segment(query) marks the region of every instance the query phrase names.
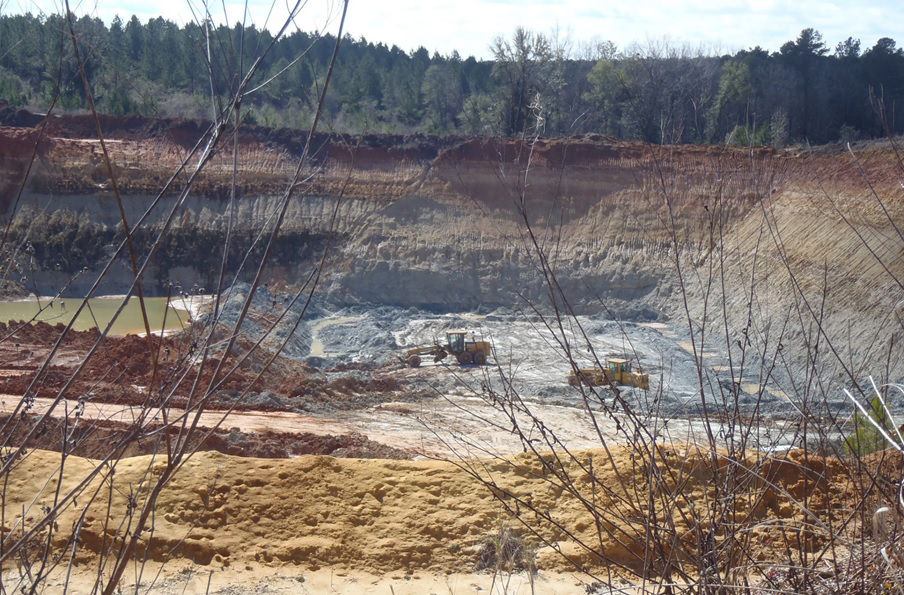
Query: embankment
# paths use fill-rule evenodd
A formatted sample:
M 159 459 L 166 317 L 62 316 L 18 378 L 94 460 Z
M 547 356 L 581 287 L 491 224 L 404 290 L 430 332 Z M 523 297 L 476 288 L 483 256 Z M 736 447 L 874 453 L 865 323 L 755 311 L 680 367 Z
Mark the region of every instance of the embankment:
M 647 468 L 624 447 L 608 454 L 587 452 L 552 476 L 537 459 L 529 455 L 462 467 L 450 461 L 400 461 L 345 459 L 309 455 L 284 460 L 241 458 L 210 452 L 196 454 L 162 491 L 154 515 L 153 540 L 141 540 L 137 555 L 157 562 L 184 559 L 215 569 L 251 563 L 280 567 L 363 569 L 372 572 L 418 571 L 461 572 L 477 568 L 483 546 L 498 533 L 503 519 L 510 514 L 524 515 L 538 535 L 524 537 L 537 548 L 536 561 L 542 570 L 602 569 L 603 561 L 594 552 L 638 573 L 650 562 L 644 558 L 645 513 L 669 526 L 678 541 L 698 532 L 695 509 L 704 510 L 714 493 L 711 454 L 663 450 L 658 464 L 673 477 L 662 486 L 648 485 Z M 857 487 L 840 461 L 792 452 L 787 457 L 747 462 L 763 480 L 744 483 L 744 493 L 734 493 L 738 521 L 755 528 L 746 547 L 756 560 L 779 560 L 790 538 L 785 527 L 811 521 L 806 537 L 808 551 L 816 551 L 826 543 L 821 528 L 837 526 L 857 499 Z M 59 527 L 73 527 L 79 518 L 80 561 L 89 561 L 113 540 L 130 494 L 139 499 L 146 492 L 148 479 L 161 471 L 163 462 L 144 456 L 121 460 L 105 481 L 118 490 L 101 487 L 93 498 L 81 497 L 68 505 L 57 520 Z M 4 531 L 20 532 L 22 510 L 31 511 L 52 503 L 59 470 L 59 454 L 35 450 L 10 476 L 6 494 L 7 515 Z M 96 462 L 70 456 L 61 484 L 63 494 L 93 469 Z M 588 504 L 561 486 L 563 474 L 580 495 L 595 494 L 596 523 Z M 675 497 L 654 497 L 655 511 L 644 498 L 648 490 L 681 490 Z M 55 547 L 68 547 L 69 532 L 61 531 L 51 536 Z M 493 483 L 487 487 L 476 481 L 463 469 L 472 469 Z M 103 483 L 99 477 L 85 489 L 92 494 Z M 591 458 L 596 463 L 593 477 L 585 471 Z M 729 538 L 718 532 L 715 545 Z M 799 500 L 807 501 L 806 513 L 799 506 Z M 111 517 L 106 499 L 113 497 Z M 35 520 L 26 512 L 26 525 Z

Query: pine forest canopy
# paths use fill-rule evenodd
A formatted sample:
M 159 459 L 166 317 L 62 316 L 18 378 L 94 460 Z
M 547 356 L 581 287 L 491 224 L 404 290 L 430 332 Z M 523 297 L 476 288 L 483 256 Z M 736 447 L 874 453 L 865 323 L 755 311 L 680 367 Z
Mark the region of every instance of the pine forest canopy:
M 518 28 L 509 38 L 498 38 L 492 43 L 493 61 L 430 54 L 423 48 L 410 52 L 347 37 L 342 46 L 326 110 L 326 124 L 336 131 L 489 135 L 514 135 L 537 128 L 546 136 L 597 133 L 658 143 L 691 143 L 784 144 L 801 141 L 817 143 L 881 136 L 884 130 L 874 108 L 880 101 L 892 132 L 904 132 L 904 52 L 893 39 L 883 38 L 867 49 L 851 37 L 830 49 L 817 30 L 805 29 L 773 54 L 758 47 L 729 55 L 709 56 L 662 44 L 620 52 L 609 42 L 574 52 L 568 41 Z M 209 119 L 211 85 L 207 67 L 204 28 L 192 22 L 181 27 L 160 17 L 142 23 L 134 16 L 125 23 L 117 17 L 108 27 L 97 18 L 81 17 L 74 22 L 88 76 L 102 112 Z M 28 15 L 0 15 L 0 101 L 44 111 L 59 90 L 58 106 L 71 111 L 86 108 L 83 88 L 63 15 L 39 17 Z M 307 127 L 332 48 L 329 37 L 296 32 L 277 42 L 256 79 L 260 83 L 282 73 L 242 103 L 246 120 L 269 127 Z M 273 40 L 269 31 L 238 26 L 211 29 L 210 52 L 215 94 L 227 95 L 258 52 Z

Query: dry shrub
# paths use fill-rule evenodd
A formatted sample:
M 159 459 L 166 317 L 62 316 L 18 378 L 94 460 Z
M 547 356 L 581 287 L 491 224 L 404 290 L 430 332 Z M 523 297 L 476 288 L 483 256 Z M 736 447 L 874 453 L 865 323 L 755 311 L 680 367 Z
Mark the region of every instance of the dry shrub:
M 475 565 L 476 571 L 491 570 L 495 573 L 527 572 L 533 575 L 537 572 L 536 557 L 536 547 L 525 540 L 520 533 L 505 523 L 501 523 L 497 532 L 484 538 L 480 547 Z

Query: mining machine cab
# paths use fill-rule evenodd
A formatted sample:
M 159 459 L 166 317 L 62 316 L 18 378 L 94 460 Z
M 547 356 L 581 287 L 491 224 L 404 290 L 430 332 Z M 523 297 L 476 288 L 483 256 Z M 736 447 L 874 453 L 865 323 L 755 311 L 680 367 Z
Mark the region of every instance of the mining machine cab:
M 466 339 L 467 331 L 459 330 L 447 332 L 447 345 L 449 353 L 454 354 L 459 364 L 468 364 L 473 363 L 479 365 L 485 365 L 491 352 L 490 342 L 479 340 L 472 334 L 470 340 Z
M 625 359 L 611 358 L 607 360 L 608 374 L 618 384 L 637 387 L 637 388 L 648 389 L 648 374 L 640 372 L 633 372 L 631 362 Z
M 409 367 L 419 367 L 422 356 L 431 356 L 435 362 L 439 362 L 450 354 L 454 356 L 460 364 L 472 364 L 485 365 L 491 352 L 491 347 L 489 341 L 479 340 L 472 334 L 470 339 L 467 338 L 467 332 L 462 330 L 455 330 L 447 332 L 445 345 L 435 341 L 433 345 L 415 347 L 407 350 L 401 358 Z

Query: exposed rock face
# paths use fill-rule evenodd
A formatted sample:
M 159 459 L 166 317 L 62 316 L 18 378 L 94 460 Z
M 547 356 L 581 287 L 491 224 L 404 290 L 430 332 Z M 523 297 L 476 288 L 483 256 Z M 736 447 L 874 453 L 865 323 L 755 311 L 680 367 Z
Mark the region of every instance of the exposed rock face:
M 537 246 L 541 249 L 571 306 L 578 311 L 645 319 L 684 317 L 683 280 L 691 316 L 696 322 L 721 320 L 723 291 L 731 341 L 769 330 L 771 344 L 816 341 L 813 320 L 822 314 L 824 334 L 848 351 L 842 358 L 857 376 L 883 365 L 890 340 L 900 346 L 902 286 L 894 279 L 904 279 L 904 241 L 890 222 L 904 222 L 903 170 L 889 149 L 863 149 L 858 155 L 864 171 L 844 152 L 802 155 L 712 147 L 653 147 L 596 137 L 544 140 L 531 144 L 516 141 L 373 136 L 358 138 L 318 135 L 313 162 L 289 202 L 266 281 L 291 285 L 303 281 L 325 248 L 330 251 L 320 294 L 335 304 L 372 303 L 455 310 L 551 304 Z M 120 240 L 119 216 L 96 141 L 84 120 L 53 119 L 38 145 L 37 158 L 13 230 L 33 243 L 38 289 L 54 291 L 85 265 L 90 270 L 71 284 L 69 292 L 82 293 Z M 225 141 L 182 205 L 175 198 L 197 158 L 188 158 L 188 166 L 135 232 L 142 253 L 146 253 L 157 232 L 171 216 L 172 232 L 146 271 L 144 283 L 159 292 L 167 280 L 212 288 L 218 271 L 230 204 L 231 142 Z M 130 226 L 135 224 L 206 128 L 200 123 L 139 120 L 104 120 Z M 302 132 L 250 128 L 241 136 L 234 239 L 229 262 L 233 273 L 260 230 L 270 230 L 304 139 Z M 3 206 L 8 210 L 30 153 L 22 138 L 34 139 L 36 132 L 19 127 L 2 127 Z M 47 236 L 75 226 L 73 241 L 86 248 L 58 257 L 40 245 L 60 240 Z M 125 292 L 132 277 L 123 259 L 105 279 L 104 292 Z M 892 347 L 892 368 L 899 367 L 899 347 Z M 710 329 L 724 344 L 724 324 Z M 240 277 L 247 279 L 256 268 L 248 264 Z
M 5 129 L 2 137 L 3 141 L 0 145 L 0 212 L 9 213 L 15 208 L 15 204 L 26 178 L 31 160 L 40 144 L 38 134 L 33 129 L 12 129 Z

